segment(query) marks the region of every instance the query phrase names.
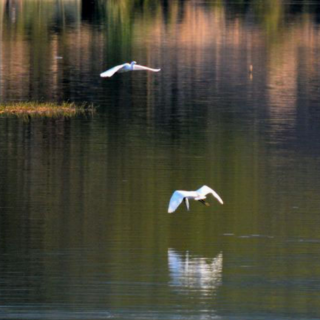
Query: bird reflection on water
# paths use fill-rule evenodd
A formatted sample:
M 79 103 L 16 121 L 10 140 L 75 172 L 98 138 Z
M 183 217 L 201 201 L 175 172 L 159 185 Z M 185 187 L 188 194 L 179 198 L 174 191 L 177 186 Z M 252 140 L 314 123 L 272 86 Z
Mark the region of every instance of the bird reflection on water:
M 217 289 L 222 283 L 223 255 L 222 251 L 215 258 L 207 258 L 190 255 L 189 251 L 182 253 L 178 253 L 169 247 L 168 252 L 168 262 L 171 280 L 169 285 L 182 289 L 178 291 L 184 292 L 187 289 L 198 290 L 205 294 L 210 294 L 210 291 Z

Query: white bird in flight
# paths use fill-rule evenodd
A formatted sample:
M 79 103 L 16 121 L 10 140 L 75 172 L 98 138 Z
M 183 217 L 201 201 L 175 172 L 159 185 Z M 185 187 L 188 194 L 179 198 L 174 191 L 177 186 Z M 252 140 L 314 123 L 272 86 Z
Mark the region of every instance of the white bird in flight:
M 205 185 L 199 189 L 195 191 L 189 191 L 179 190 L 175 191 L 171 197 L 169 204 L 168 211 L 168 213 L 171 213 L 175 211 L 181 203 L 183 201 L 184 201 L 188 210 L 189 210 L 189 199 L 192 200 L 190 199 L 196 200 L 207 206 L 211 205 L 203 199 L 206 199 L 206 195 L 210 193 L 222 204 L 223 204 L 223 200 L 221 198 L 214 190 L 209 187 Z
M 100 74 L 100 77 L 111 77 L 117 72 L 121 73 L 125 72 L 134 71 L 147 71 L 158 72 L 162 69 L 155 69 L 140 65 L 136 64 L 136 61 L 132 61 L 131 63 L 125 63 L 121 65 L 116 66 Z

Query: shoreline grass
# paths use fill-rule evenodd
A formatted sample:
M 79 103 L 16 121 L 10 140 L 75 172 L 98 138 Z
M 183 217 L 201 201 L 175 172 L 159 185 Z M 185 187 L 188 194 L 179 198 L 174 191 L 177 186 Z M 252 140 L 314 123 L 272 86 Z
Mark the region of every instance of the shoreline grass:
M 65 102 L 61 103 L 49 102 L 12 102 L 8 103 L 0 103 L 0 116 L 13 116 L 25 118 L 39 117 L 50 118 L 69 118 L 79 114 L 83 114 L 92 113 L 94 110 L 92 106 L 78 105 L 74 103 Z

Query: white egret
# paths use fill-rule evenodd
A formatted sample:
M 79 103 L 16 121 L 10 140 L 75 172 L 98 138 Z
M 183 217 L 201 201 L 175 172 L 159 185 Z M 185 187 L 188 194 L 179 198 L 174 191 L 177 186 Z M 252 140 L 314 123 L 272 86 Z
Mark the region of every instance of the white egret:
M 117 72 L 121 73 L 125 72 L 134 71 L 147 71 L 158 72 L 162 69 L 155 69 L 140 65 L 136 64 L 136 61 L 132 61 L 131 63 L 125 63 L 121 65 L 116 66 L 100 74 L 100 77 L 111 77 Z
M 168 211 L 168 213 L 171 213 L 175 211 L 181 203 L 183 201 L 184 201 L 188 210 L 189 210 L 189 199 L 195 200 L 198 201 L 207 206 L 211 205 L 203 199 L 206 199 L 206 195 L 211 193 L 221 204 L 223 204 L 223 200 L 221 198 L 214 190 L 209 187 L 205 185 L 199 189 L 195 191 L 189 191 L 179 190 L 175 191 L 171 197 L 169 204 Z

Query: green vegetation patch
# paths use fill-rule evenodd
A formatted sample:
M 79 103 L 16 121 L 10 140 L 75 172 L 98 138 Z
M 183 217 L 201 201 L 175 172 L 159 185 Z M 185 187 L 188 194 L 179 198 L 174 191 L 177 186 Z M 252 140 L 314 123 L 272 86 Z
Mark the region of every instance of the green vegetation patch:
M 63 117 L 72 117 L 78 114 L 92 113 L 94 110 L 92 106 L 87 106 L 83 105 L 79 106 L 74 103 L 63 102 L 62 104 L 51 102 L 17 102 L 13 103 L 6 103 L 0 104 L 0 116 L 7 116 L 12 115 L 23 118 L 38 117 L 56 118 Z

